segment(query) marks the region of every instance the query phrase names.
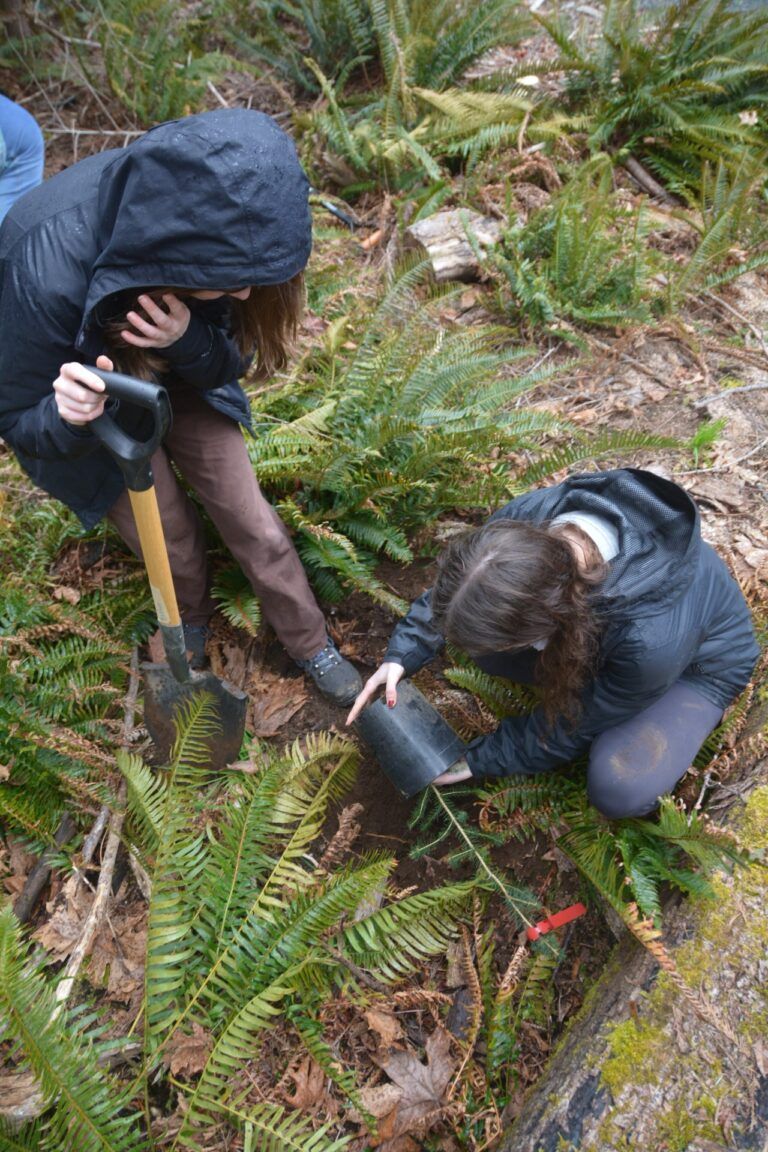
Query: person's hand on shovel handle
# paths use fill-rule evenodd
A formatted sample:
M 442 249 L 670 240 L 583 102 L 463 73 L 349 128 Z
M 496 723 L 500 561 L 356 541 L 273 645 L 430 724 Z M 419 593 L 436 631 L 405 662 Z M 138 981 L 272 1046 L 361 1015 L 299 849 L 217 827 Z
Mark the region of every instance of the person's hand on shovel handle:
M 53 383 L 56 403 L 60 417 L 69 424 L 76 426 L 84 426 L 101 415 L 106 401 L 105 386 L 102 380 L 82 364 L 73 362 L 61 365 L 59 375 Z M 105 371 L 113 371 L 113 363 L 107 356 L 101 355 L 96 361 L 96 366 Z

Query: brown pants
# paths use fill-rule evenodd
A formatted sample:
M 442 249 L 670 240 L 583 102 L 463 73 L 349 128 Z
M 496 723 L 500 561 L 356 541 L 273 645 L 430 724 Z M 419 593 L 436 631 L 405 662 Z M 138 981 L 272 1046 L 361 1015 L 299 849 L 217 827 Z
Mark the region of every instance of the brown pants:
M 263 613 L 291 657 L 302 660 L 315 655 L 326 643 L 326 625 L 288 532 L 279 517 L 262 494 L 250 463 L 241 429 L 236 422 L 211 408 L 191 387 L 170 388 L 174 424 L 161 449 L 152 457 L 152 469 L 180 611 L 185 624 L 205 624 L 216 607 L 209 593 L 208 568 L 203 525 L 195 507 L 176 478 L 171 461 L 194 491 L 261 601 Z M 128 494 L 124 492 L 110 509 L 107 517 L 136 555 L 142 555 Z

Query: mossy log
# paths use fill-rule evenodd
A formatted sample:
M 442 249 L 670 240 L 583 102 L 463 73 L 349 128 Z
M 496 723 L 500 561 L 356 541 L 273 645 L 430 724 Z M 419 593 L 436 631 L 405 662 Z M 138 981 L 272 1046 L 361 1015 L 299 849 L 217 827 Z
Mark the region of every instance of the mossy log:
M 451 209 L 438 212 L 409 226 L 405 231 L 405 248 L 422 252 L 430 260 L 436 281 L 441 282 L 450 280 L 469 281 L 478 279 L 480 275 L 480 266 L 468 234 L 481 251 L 494 244 L 500 239 L 502 227 L 498 221 L 471 211 L 456 209 Z
M 522 1103 L 522 1110 L 493 1152 L 741 1152 L 768 1152 L 768 870 L 760 859 L 752 865 L 715 878 L 716 900 L 679 900 L 667 908 L 664 920 L 664 942 L 686 984 L 738 1040 L 736 1044 L 695 1012 L 668 973 L 660 971 L 652 956 L 631 938 L 618 946 L 606 971 L 556 1049 L 546 1071 Z M 743 844 L 759 854 L 768 850 L 768 760 L 754 768 L 754 786 L 745 805 L 739 802 L 729 814 Z

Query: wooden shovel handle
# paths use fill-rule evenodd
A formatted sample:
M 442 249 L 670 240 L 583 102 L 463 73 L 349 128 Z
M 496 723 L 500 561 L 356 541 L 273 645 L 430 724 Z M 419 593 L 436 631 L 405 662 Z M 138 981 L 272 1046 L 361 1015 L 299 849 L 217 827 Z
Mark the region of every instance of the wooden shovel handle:
M 159 624 L 173 627 L 180 626 L 181 623 L 155 491 L 154 486 L 144 491 L 129 490 L 129 496 L 138 531 L 139 539 Z

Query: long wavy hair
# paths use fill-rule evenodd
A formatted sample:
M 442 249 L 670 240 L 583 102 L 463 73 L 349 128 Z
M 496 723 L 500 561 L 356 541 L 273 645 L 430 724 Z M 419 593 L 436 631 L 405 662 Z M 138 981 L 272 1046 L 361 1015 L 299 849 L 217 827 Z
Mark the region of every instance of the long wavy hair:
M 231 330 L 242 356 L 255 356 L 254 379 L 265 380 L 286 365 L 294 345 L 299 324 L 303 313 L 305 294 L 303 273 L 282 284 L 253 286 L 247 300 L 230 299 Z M 137 301 L 141 294 L 161 302 L 163 294 L 173 293 L 182 300 L 190 295 L 188 291 L 166 287 L 154 287 L 134 290 L 128 296 L 122 294 L 115 311 L 101 322 L 107 349 L 118 371 L 143 379 L 156 379 L 171 368 L 157 351 L 135 347 L 125 341 L 121 335 L 122 330 L 130 327 L 126 317 L 129 311 L 143 312 Z
M 448 640 L 474 657 L 505 651 L 515 652 L 546 640 L 535 664 L 535 682 L 541 693 L 543 709 L 548 722 L 554 724 L 561 717 L 572 725 L 579 717 L 583 692 L 595 671 L 599 644 L 599 623 L 590 606 L 590 592 L 606 575 L 606 566 L 592 540 L 574 525 L 534 525 L 524 521 L 496 520 L 454 538 L 440 558 L 431 600 L 434 623 Z M 579 565 L 567 536 L 579 543 L 585 562 Z

